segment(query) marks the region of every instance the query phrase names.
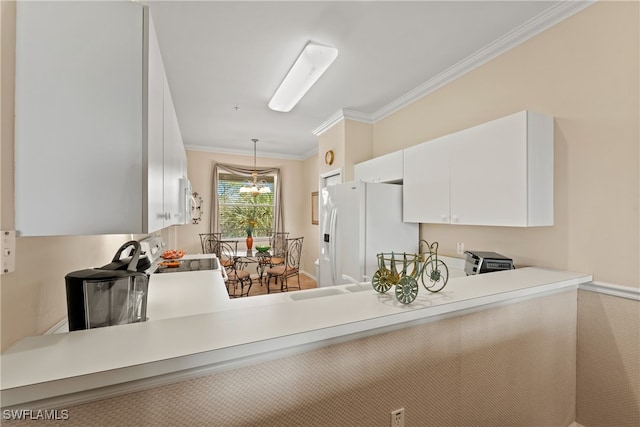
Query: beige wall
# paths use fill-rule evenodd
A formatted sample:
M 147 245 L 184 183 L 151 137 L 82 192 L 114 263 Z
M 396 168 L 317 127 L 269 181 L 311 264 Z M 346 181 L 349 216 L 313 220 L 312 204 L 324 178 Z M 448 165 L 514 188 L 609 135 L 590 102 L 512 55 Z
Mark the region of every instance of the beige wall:
M 318 176 L 319 162 L 319 156 L 315 155 L 307 159 L 302 162 L 302 181 L 305 203 L 308 207 L 306 218 L 304 211 L 302 218 L 303 234 L 305 238 L 304 243 L 304 248 L 302 256 L 302 269 L 315 277 L 315 262 L 319 257 L 319 249 L 320 245 L 319 240 L 319 224 L 311 224 L 311 193 L 317 191 L 319 186 Z M 317 210 L 320 207 L 316 206 Z
M 345 170 L 344 181 L 350 181 L 354 179 L 353 169 L 354 165 L 363 161 L 373 158 L 373 125 L 350 120 L 345 120 L 345 139 L 346 143 L 345 152 Z
M 533 110 L 555 116 L 555 226 L 529 229 L 440 225 L 421 225 L 421 238 L 438 241 L 444 254 L 455 254 L 456 242 L 464 242 L 467 249 L 491 250 L 513 257 L 517 265 L 537 265 L 594 274 L 595 280 L 636 287 L 640 286 L 639 155 L 639 22 L 638 2 L 599 2 L 374 125 L 374 155 L 381 155 L 524 109 Z
M 638 302 L 590 292 L 579 291 L 577 342 L 577 394 L 576 421 L 586 426 L 640 426 L 640 315 Z
M 311 192 L 317 190 L 317 157 L 313 156 L 306 160 L 298 160 L 280 159 L 257 157 L 257 163 L 258 167 L 280 167 L 283 193 L 282 197 L 285 229 L 290 233 L 290 237 L 304 237 L 303 250 L 302 270 L 314 276 L 314 262 L 318 255 L 318 234 L 317 225 L 311 226 Z M 253 165 L 253 157 L 221 153 L 195 151 L 187 150 L 188 174 L 194 191 L 198 192 L 203 198 L 203 214 L 201 223 L 172 228 L 176 236 L 176 243 L 178 247 L 192 253 L 201 253 L 201 247 L 198 234 L 209 232 L 211 213 L 213 167 L 214 163 L 223 163 L 249 166 Z
M 342 172 L 342 182 L 350 181 L 354 179 L 354 165 L 363 161 L 373 158 L 373 125 L 356 121 L 346 119 L 342 119 L 326 130 L 318 138 L 319 143 L 320 163 L 321 161 L 320 172 L 323 173 L 333 171 L 340 168 Z M 331 165 L 327 165 L 324 160 L 324 154 L 329 150 L 333 150 L 335 155 L 334 163 Z
M 524 109 L 534 110 L 555 116 L 555 150 L 554 227 L 522 228 L 421 225 L 421 238 L 438 241 L 444 254 L 455 254 L 455 242 L 464 242 L 467 249 L 491 250 L 513 257 L 517 265 L 537 265 L 592 274 L 595 280 L 640 288 L 640 166 L 640 35 L 639 31 L 640 9 L 638 2 L 598 2 L 583 11 L 374 125 L 374 155 L 381 155 Z M 640 376 L 638 369 L 640 342 L 640 305 L 637 301 L 580 292 L 577 345 L 577 421 L 586 426 L 638 425 L 640 421 Z
M 320 175 L 340 169 L 344 172 L 345 168 L 345 121 L 341 120 L 323 133 L 318 138 L 319 164 L 319 173 Z M 325 164 L 325 153 L 330 150 L 334 151 L 334 161 L 331 165 Z M 345 180 L 343 175 L 343 182 Z

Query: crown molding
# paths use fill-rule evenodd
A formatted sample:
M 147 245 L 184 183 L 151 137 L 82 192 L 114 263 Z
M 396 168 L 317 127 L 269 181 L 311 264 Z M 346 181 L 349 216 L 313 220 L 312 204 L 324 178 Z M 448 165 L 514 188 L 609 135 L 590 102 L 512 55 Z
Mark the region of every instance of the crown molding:
M 350 120 L 369 124 L 373 124 L 375 122 L 371 119 L 371 115 L 354 110 L 348 109 L 341 109 L 332 115 L 329 119 L 324 122 L 317 128 L 312 131 L 315 136 L 319 136 L 336 124 L 342 120 Z
M 556 4 L 493 42 L 487 45 L 428 81 L 383 107 L 371 115 L 371 119 L 376 122 L 392 114 L 423 97 L 429 94 L 509 50 L 593 4 L 597 0 L 566 0 Z
M 315 136 L 319 136 L 342 119 L 349 119 L 367 123 L 374 124 L 451 82 L 529 39 L 595 3 L 598 0 L 565 0 L 558 3 L 491 43 L 487 45 L 421 85 L 403 95 L 371 114 L 364 113 L 353 110 L 340 110 L 312 132 Z
M 228 149 L 208 146 L 185 144 L 184 146 L 185 150 L 192 151 L 237 155 L 244 156 L 253 157 L 253 150 L 248 150 Z M 316 147 L 309 151 L 298 155 L 275 153 L 270 153 L 266 152 L 259 155 L 258 157 L 263 158 L 284 159 L 293 160 L 304 160 L 318 153 L 318 148 Z
M 597 0 L 566 0 L 556 4 L 498 39 L 482 48 L 438 75 L 378 110 L 371 115 L 371 119 L 374 123 L 396 112 L 410 104 L 442 87 L 509 50 L 591 5 Z
M 344 119 L 343 110 L 339 110 L 331 116 L 324 122 L 316 128 L 317 129 L 312 130 L 312 134 L 316 136 L 320 136 L 321 135 L 337 123 Z

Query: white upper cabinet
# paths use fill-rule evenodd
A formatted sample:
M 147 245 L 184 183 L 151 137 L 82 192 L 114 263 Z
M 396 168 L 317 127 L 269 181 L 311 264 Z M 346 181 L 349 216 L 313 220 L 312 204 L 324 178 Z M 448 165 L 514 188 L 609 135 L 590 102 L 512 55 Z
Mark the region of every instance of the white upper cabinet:
M 529 111 L 524 111 L 424 143 L 404 150 L 405 173 L 404 180 L 404 220 L 410 222 L 505 226 L 540 226 L 553 225 L 553 118 Z
M 165 154 L 165 79 L 160 52 L 146 7 L 134 2 L 18 2 L 16 19 L 15 192 L 16 230 L 22 236 L 51 235 L 142 233 L 155 231 L 166 226 L 164 164 L 173 160 Z
M 165 226 L 181 224 L 184 223 L 181 199 L 183 196 L 180 186 L 182 185 L 182 178 L 186 176 L 183 165 L 185 156 L 182 139 L 179 127 L 176 113 L 167 82 L 165 78 L 165 108 L 164 115 L 165 119 L 164 124 L 164 156 L 165 160 L 163 173 L 164 187 L 164 220 Z
M 403 196 L 403 221 L 408 222 L 437 223 L 450 223 L 449 207 L 450 203 L 449 178 L 449 150 L 446 138 L 440 138 L 408 148 L 403 151 L 404 161 Z
M 401 182 L 403 178 L 403 156 L 402 151 L 397 151 L 363 162 L 359 163 L 354 166 L 354 179 L 369 182 L 396 183 Z
M 149 38 L 148 71 L 148 108 L 147 175 L 147 213 L 145 217 L 146 223 L 142 226 L 148 230 L 157 230 L 165 227 L 164 190 L 164 145 L 165 131 L 164 124 L 166 108 L 164 102 L 166 87 L 166 79 L 160 49 L 157 40 L 153 23 L 149 19 L 150 25 Z

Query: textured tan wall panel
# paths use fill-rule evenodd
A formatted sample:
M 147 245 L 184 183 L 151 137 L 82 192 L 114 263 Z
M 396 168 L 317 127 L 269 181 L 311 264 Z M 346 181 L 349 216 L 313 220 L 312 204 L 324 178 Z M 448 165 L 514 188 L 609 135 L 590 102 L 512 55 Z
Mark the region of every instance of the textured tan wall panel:
M 536 425 L 540 426 L 567 425 L 573 421 L 575 404 L 576 295 L 573 291 L 529 303 L 508 305 L 504 307 L 467 316 L 462 319 L 464 326 L 462 336 L 461 396 L 462 408 L 460 425 L 506 425 L 515 426 Z
M 640 302 L 585 291 L 580 291 L 578 309 L 577 380 L 577 399 L 576 421 L 586 426 L 606 427 L 640 426 Z
M 406 426 L 498 425 L 505 426 L 567 426 L 573 421 L 575 394 L 575 348 L 576 290 L 558 294 L 334 345 L 298 355 L 69 408 L 70 420 L 58 423 L 65 426 L 266 426 L 388 426 L 390 410 L 405 407 Z M 36 421 L 32 425 L 45 426 L 46 422 Z M 22 422 L 7 425 L 29 425 Z

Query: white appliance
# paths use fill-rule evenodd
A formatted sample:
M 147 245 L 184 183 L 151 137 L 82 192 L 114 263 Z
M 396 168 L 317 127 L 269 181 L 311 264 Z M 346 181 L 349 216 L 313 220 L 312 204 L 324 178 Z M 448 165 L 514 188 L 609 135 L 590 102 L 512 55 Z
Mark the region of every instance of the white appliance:
M 191 224 L 193 217 L 193 213 L 196 203 L 196 202 L 192 194 L 192 187 L 190 182 L 187 177 L 183 177 L 180 179 L 181 193 L 181 206 L 182 224 Z
M 189 272 L 204 270 L 215 270 L 220 271 L 225 281 L 228 279 L 225 270 L 221 266 L 215 254 L 201 254 L 185 255 L 181 258 L 176 260 L 165 260 L 161 257 L 166 245 L 161 236 L 150 236 L 140 241 L 142 256 L 147 257 L 150 263 L 148 268 L 144 271 L 148 274 Z M 169 265 L 163 265 L 163 261 L 174 261 Z
M 323 287 L 349 283 L 353 281 L 369 281 L 378 268 L 377 254 L 382 252 L 417 253 L 419 241 L 419 224 L 402 222 L 402 185 L 354 181 L 323 188 L 320 200 L 320 216 L 321 228 L 320 232 L 319 287 Z

